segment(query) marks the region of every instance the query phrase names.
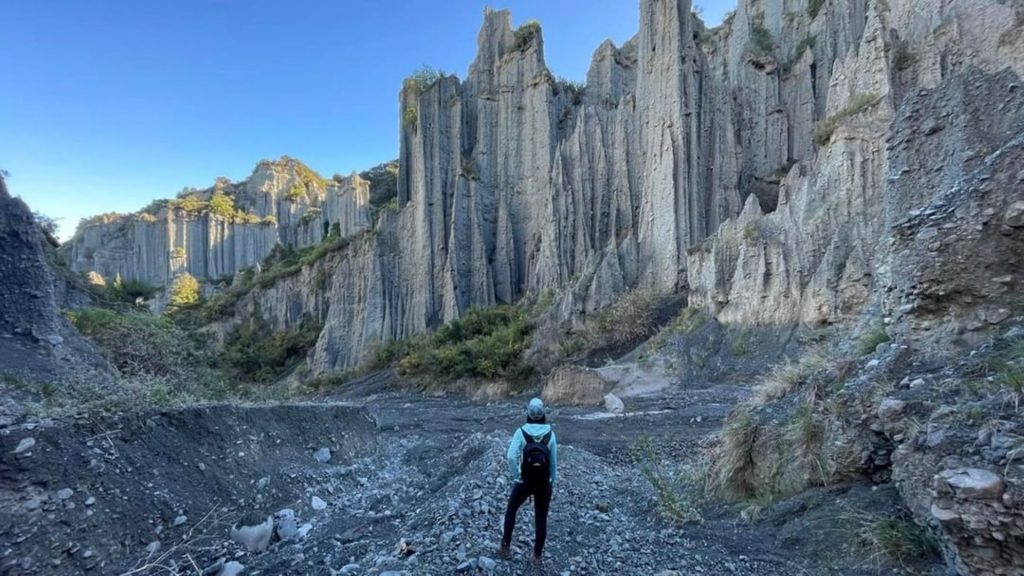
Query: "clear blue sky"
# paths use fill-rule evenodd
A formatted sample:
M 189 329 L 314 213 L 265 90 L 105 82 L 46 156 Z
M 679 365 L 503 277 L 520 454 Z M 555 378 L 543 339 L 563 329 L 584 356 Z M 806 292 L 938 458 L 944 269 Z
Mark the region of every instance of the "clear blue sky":
M 621 45 L 638 29 L 638 0 L 174 0 L 26 0 L 5 3 L 0 37 L 0 167 L 10 171 L 10 192 L 23 197 L 34 209 L 61 219 L 61 236 L 68 237 L 80 218 L 105 211 L 134 212 L 154 198 L 170 197 L 184 186 L 205 187 L 218 176 L 245 179 L 258 160 L 287 154 L 300 159 L 325 175 L 361 170 L 398 156 L 397 94 L 403 78 L 425 63 L 463 77 L 474 55 L 484 5 L 511 9 L 514 26 L 534 18 L 543 24 L 547 63 L 556 75 L 583 80 L 593 50 L 607 37 Z M 718 23 L 735 0 L 698 1 L 709 24 Z

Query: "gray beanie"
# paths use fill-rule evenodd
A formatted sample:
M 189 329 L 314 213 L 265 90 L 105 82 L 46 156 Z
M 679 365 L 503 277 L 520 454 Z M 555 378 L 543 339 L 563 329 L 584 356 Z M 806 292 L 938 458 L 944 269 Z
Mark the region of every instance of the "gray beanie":
M 533 398 L 529 403 L 527 411 L 528 420 L 537 421 L 544 419 L 545 415 L 545 410 L 543 402 L 540 398 Z

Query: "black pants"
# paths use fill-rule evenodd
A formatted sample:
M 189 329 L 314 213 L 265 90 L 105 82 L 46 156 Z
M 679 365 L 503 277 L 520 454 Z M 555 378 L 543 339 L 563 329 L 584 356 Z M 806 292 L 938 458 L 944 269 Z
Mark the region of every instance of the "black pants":
M 535 533 L 534 555 L 539 557 L 542 553 L 546 538 L 547 528 L 547 519 L 552 493 L 551 483 L 545 482 L 539 485 L 530 485 L 518 482 L 513 485 L 505 515 L 502 542 L 504 546 L 510 546 L 518 510 L 530 495 L 534 497 L 535 522 Z

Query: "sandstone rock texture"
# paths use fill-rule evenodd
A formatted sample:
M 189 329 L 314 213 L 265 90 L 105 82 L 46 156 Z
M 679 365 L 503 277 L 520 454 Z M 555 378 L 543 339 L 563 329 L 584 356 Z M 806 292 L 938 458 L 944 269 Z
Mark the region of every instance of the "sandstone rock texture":
M 557 80 L 545 64 L 543 32 L 533 24 L 514 29 L 509 12 L 486 10 L 476 56 L 465 79 L 407 80 L 399 97 L 402 120 L 397 209 L 381 211 L 369 234 L 305 272 L 301 278 L 243 300 L 240 312 L 262 314 L 275 328 L 291 328 L 307 313 L 325 324 L 310 364 L 315 373 L 353 368 L 378 344 L 431 329 L 472 307 L 511 302 L 554 288 L 562 289 L 557 309 L 564 319 L 577 319 L 614 301 L 620 293 L 639 286 L 661 292 L 689 291 L 690 305 L 709 310 L 725 323 L 817 325 L 854 319 L 890 279 L 887 228 L 951 181 L 958 162 L 977 152 L 955 143 L 960 131 L 941 128 L 957 120 L 938 116 L 920 129 L 953 139 L 947 156 L 920 156 L 914 166 L 893 160 L 892 128 L 920 90 L 947 91 L 967 72 L 1005 74 L 1001 94 L 1011 95 L 1022 71 L 1021 3 L 985 0 L 970 4 L 917 0 L 834 0 L 813 13 L 803 1 L 744 0 L 720 28 L 706 29 L 685 0 L 642 0 L 638 35 L 620 47 L 606 41 L 596 49 L 584 88 Z M 128 217 L 83 226 L 70 247 L 75 268 L 163 283 L 184 271 L 209 281 L 258 262 L 276 243 L 300 246 L 318 242 L 335 223 L 346 237 L 371 228 L 365 184 L 357 176 L 336 184 L 308 179 L 295 162 L 262 163 L 247 181 L 229 186 L 238 206 L 258 217 L 274 216 L 276 224 L 226 223 L 214 216 L 164 209 L 146 223 Z M 994 119 L 1006 116 L 1011 105 L 992 93 L 983 96 Z M 918 174 L 936 176 L 911 195 L 895 189 Z M 1018 230 L 1019 213 L 1011 202 L 1002 208 L 1006 229 Z M 290 193 L 296 183 L 306 186 L 297 198 Z
M 260 161 L 250 178 L 238 183 L 220 181 L 212 188 L 182 194 L 206 203 L 217 193 L 233 199 L 235 212 L 229 216 L 212 212 L 208 207 L 192 209 L 163 201 L 132 215 L 103 215 L 82 222 L 66 248 L 73 271 L 97 273 L 107 281 L 118 277 L 141 280 L 156 286 L 167 286 L 178 275 L 188 273 L 201 280 L 213 281 L 232 276 L 242 269 L 256 265 L 278 244 L 301 247 L 320 242 L 333 229 L 344 237 L 369 228 L 369 184 L 357 175 L 335 180 L 322 179 L 296 160 L 285 158 L 277 161 Z

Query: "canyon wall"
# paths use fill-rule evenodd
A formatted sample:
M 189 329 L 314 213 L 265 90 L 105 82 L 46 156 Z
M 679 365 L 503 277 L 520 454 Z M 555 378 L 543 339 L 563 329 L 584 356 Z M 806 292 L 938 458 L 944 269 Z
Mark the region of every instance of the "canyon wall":
M 535 297 L 544 289 L 558 288 L 560 315 L 571 322 L 610 303 L 626 290 L 689 291 L 690 304 L 712 311 L 723 322 L 823 324 L 852 319 L 871 302 L 883 276 L 887 231 L 895 212 L 887 205 L 886 189 L 907 167 L 892 168 L 887 138 L 904 99 L 922 89 L 939 89 L 966 70 L 1024 72 L 1021 1 L 979 0 L 743 0 L 721 26 L 707 30 L 686 0 L 641 0 L 639 34 L 620 47 L 605 41 L 594 54 L 585 87 L 556 79 L 544 62 L 544 37 L 538 25 L 513 28 L 509 12 L 485 10 L 477 55 L 463 81 L 453 76 L 409 79 L 399 95 L 401 123 L 397 210 L 384 210 L 369 232 L 304 272 L 319 278 L 315 288 L 291 278 L 280 287 L 256 288 L 239 318 L 256 312 L 278 330 L 292 328 L 307 304 L 324 328 L 310 363 L 316 373 L 355 367 L 376 344 L 427 331 L 471 308 Z M 206 280 L 228 275 L 261 259 L 276 243 L 303 246 L 318 243 L 336 222 L 343 237 L 371 229 L 364 184 L 357 178 L 325 184 L 304 174 L 295 162 L 262 163 L 246 182 L 229 186 L 237 205 L 261 223 L 222 222 L 209 213 L 183 214 L 178 208 L 158 212 L 155 223 L 123 218 L 82 227 L 71 247 L 76 268 L 162 283 L 186 270 Z M 294 183 L 304 184 L 303 195 L 291 196 Z
M 261 161 L 247 180 L 236 183 L 221 180 L 210 189 L 183 192 L 176 200 L 156 202 L 149 207 L 130 215 L 108 214 L 83 221 L 65 248 L 69 255 L 72 269 L 78 272 L 95 271 L 108 281 L 117 277 L 140 280 L 158 286 L 166 286 L 178 275 L 188 273 L 201 280 L 214 281 L 231 277 L 241 270 L 256 265 L 278 244 L 299 247 L 320 243 L 332 228 L 344 237 L 370 228 L 368 183 L 357 175 L 331 180 L 324 180 L 296 160 L 284 158 L 277 161 Z M 234 212 L 210 210 L 209 202 L 216 193 L 232 199 Z M 191 206 L 185 199 L 195 200 Z

